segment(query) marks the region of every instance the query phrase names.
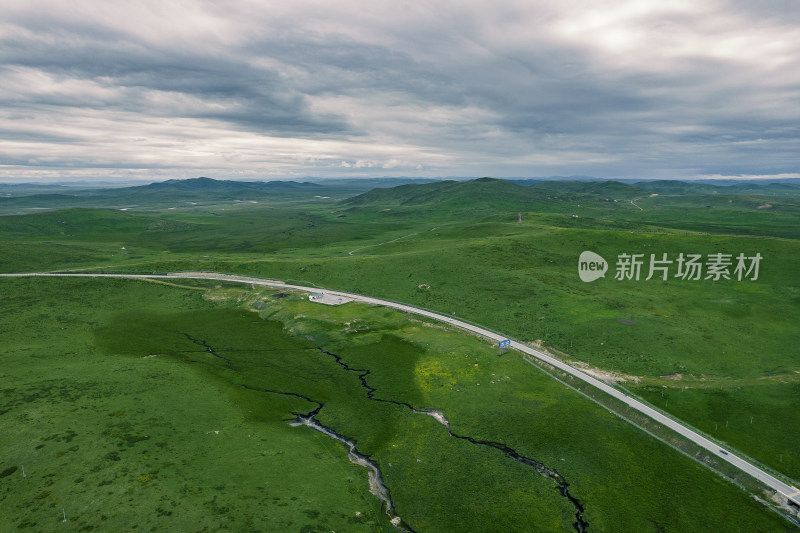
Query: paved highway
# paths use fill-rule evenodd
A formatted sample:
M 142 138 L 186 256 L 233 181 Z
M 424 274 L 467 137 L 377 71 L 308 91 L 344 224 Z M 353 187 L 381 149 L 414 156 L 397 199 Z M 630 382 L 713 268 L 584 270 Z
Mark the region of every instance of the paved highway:
M 581 371 L 549 355 L 518 342 L 512 340 L 510 347 L 547 363 L 587 383 L 620 400 L 639 412 L 668 427 L 713 454 L 760 481 L 796 504 L 800 506 L 800 490 L 784 482 L 691 429 L 636 399 Z M 330 296 L 345 298 L 373 305 L 380 305 L 423 316 L 458 327 L 497 342 L 508 338 L 494 332 L 447 315 L 388 300 L 346 292 L 329 290 L 289 284 L 281 281 L 215 273 L 193 272 L 181 272 L 161 275 L 101 274 L 80 273 L 68 274 L 35 273 L 21 274 L 0 274 L 7 277 L 38 276 L 102 277 L 134 279 L 209 279 L 258 285 L 309 292 L 322 292 Z

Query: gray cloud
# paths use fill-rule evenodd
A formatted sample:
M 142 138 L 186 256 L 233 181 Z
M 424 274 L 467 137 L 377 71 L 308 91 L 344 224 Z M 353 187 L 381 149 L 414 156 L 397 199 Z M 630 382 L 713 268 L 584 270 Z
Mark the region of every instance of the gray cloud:
M 118 176 L 191 176 L 197 172 L 218 176 L 373 175 L 377 172 L 404 175 L 507 175 L 588 174 L 612 177 L 690 177 L 698 175 L 796 173 L 800 156 L 800 8 L 786 2 L 702 4 L 631 1 L 595 2 L 567 9 L 554 0 L 529 3 L 339 3 L 328 5 L 301 2 L 258 5 L 234 2 L 221 7 L 199 1 L 190 9 L 173 3 L 129 4 L 104 3 L 97 11 L 45 2 L 0 13 L 0 152 L 4 163 L 0 179 L 42 177 L 41 169 L 94 176 L 101 167 Z
M 329 133 L 343 130 L 346 126 L 343 120 L 334 116 L 313 115 L 309 110 L 303 95 L 284 82 L 279 72 L 269 68 L 255 68 L 226 50 L 224 55 L 156 48 L 143 40 L 117 34 L 101 26 L 84 23 L 59 26 L 56 19 L 31 23 L 31 35 L 24 39 L 0 38 L 0 59 L 6 66 L 36 69 L 62 80 L 71 79 L 92 81 L 102 87 L 126 89 L 118 99 L 80 99 L 81 95 L 67 94 L 42 95 L 34 100 L 36 104 L 118 109 L 161 117 L 174 115 L 227 121 L 252 130 L 279 134 L 306 133 Z M 159 104 L 153 92 L 194 98 L 195 102 Z

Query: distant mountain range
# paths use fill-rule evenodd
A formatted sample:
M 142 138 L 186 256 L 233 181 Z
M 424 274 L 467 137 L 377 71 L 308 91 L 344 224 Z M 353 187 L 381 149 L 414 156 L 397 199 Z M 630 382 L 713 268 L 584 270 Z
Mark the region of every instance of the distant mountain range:
M 548 189 L 599 194 L 609 191 L 613 191 L 617 193 L 632 192 L 638 189 L 639 193 L 674 194 L 684 195 L 691 194 L 739 194 L 743 193 L 764 194 L 776 194 L 789 193 L 796 194 L 800 189 L 800 179 L 789 178 L 778 180 L 694 180 L 689 181 L 669 180 L 521 180 L 509 180 L 516 184 Z
M 273 191 L 281 189 L 292 189 L 290 190 L 319 188 L 323 186 L 315 183 L 288 181 L 240 181 L 218 180 L 205 177 L 187 179 L 173 179 L 162 182 L 157 182 L 142 186 L 135 186 L 122 189 L 115 189 L 116 192 L 132 192 L 145 190 L 152 191 L 201 191 L 228 192 L 245 190 L 266 191 Z
M 51 209 L 71 207 L 94 207 L 125 208 L 132 206 L 170 207 L 177 205 L 193 205 L 197 202 L 294 201 L 317 197 L 343 201 L 342 205 L 352 208 L 369 205 L 400 206 L 430 205 L 432 209 L 452 210 L 484 208 L 531 210 L 555 200 L 595 201 L 630 200 L 650 195 L 693 196 L 722 195 L 800 196 L 800 180 L 784 180 L 773 182 L 746 180 L 733 183 L 661 180 L 626 182 L 611 180 L 511 180 L 488 178 L 469 180 L 430 180 L 386 178 L 321 181 L 316 183 L 289 181 L 248 181 L 218 180 L 205 177 L 189 179 L 175 179 L 138 186 L 94 188 L 84 189 L 54 185 L 0 185 L 0 207 L 12 210 L 27 209 Z
M 378 187 L 384 188 L 410 184 L 422 184 L 440 182 L 457 182 L 474 181 L 481 178 L 469 177 L 451 177 L 429 178 L 402 177 L 348 178 L 329 178 L 309 177 L 303 178 L 299 181 L 275 180 L 268 181 L 264 180 L 249 181 L 223 180 L 204 177 L 183 179 L 173 179 L 141 185 L 135 183 L 95 182 L 88 181 L 74 182 L 28 183 L 0 183 L 0 190 L 25 189 L 53 190 L 58 189 L 81 190 L 107 190 L 112 189 L 120 191 L 145 188 L 156 189 L 161 188 L 179 190 L 228 190 L 246 188 L 255 189 L 312 187 L 316 186 L 329 187 L 361 188 L 365 190 Z M 491 178 L 523 185 L 547 183 L 582 182 L 586 183 L 613 182 L 640 186 L 644 188 L 652 184 L 667 184 L 710 185 L 715 187 L 737 185 L 760 187 L 773 184 L 792 185 L 800 185 L 800 178 L 750 179 L 744 178 L 734 179 L 651 180 L 618 178 L 612 179 L 587 176 L 551 176 L 530 178 L 514 177 Z
M 260 201 L 270 199 L 293 198 L 320 196 L 329 192 L 323 185 L 289 181 L 247 182 L 219 180 L 202 177 L 182 180 L 172 180 L 131 187 L 80 188 L 52 186 L 33 186 L 17 185 L 10 188 L 0 184 L 0 208 L 17 209 L 49 209 L 73 207 L 118 208 L 141 205 L 152 207 L 169 207 L 179 205 L 187 205 L 192 202 Z M 348 196 L 355 193 L 349 192 L 342 196 Z
M 407 206 L 430 204 L 439 204 L 452 207 L 465 206 L 491 205 L 508 207 L 517 205 L 520 209 L 530 208 L 532 204 L 557 199 L 578 200 L 582 197 L 615 200 L 627 200 L 650 195 L 690 195 L 743 194 L 800 195 L 800 183 L 794 184 L 787 183 L 769 184 L 748 182 L 731 185 L 715 185 L 675 181 L 650 181 L 627 183 L 615 181 L 512 181 L 489 178 L 482 178 L 469 181 L 444 181 L 422 184 L 408 184 L 390 188 L 377 188 L 344 201 L 347 206 L 362 206 L 372 204 Z

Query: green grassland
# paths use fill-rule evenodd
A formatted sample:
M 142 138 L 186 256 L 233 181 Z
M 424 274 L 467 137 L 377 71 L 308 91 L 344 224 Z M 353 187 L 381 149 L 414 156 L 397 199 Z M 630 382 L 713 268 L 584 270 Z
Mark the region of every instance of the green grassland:
M 209 270 L 262 276 L 385 297 L 457 315 L 549 349 L 564 359 L 618 374 L 622 387 L 781 473 L 800 479 L 800 423 L 793 414 L 800 408 L 800 345 L 796 342 L 800 312 L 800 195 L 790 187 L 706 187 L 659 182 L 649 189 L 621 184 L 538 183 L 530 186 L 485 179 L 465 183 L 447 182 L 379 189 L 347 200 L 333 192 L 296 193 L 259 191 L 254 204 L 238 193 L 170 190 L 135 192 L 139 207 L 126 211 L 80 207 L 0 217 L 0 272 L 78 269 L 125 272 Z M 495 374 L 529 376 L 501 394 L 484 383 L 492 372 L 466 377 L 459 356 L 439 344 L 440 331 L 420 326 L 412 336 L 394 317 L 381 316 L 371 330 L 345 335 L 330 323 L 351 322 L 377 310 L 315 320 L 299 301 L 263 302 L 262 317 L 281 322 L 293 339 L 279 337 L 307 355 L 322 343 L 358 368 L 369 368 L 380 397 L 431 407 L 447 406 L 460 417 L 451 419 L 452 429 L 485 440 L 497 439 L 562 471 L 585 506 L 591 530 L 709 530 L 716 523 L 735 531 L 739 524 L 717 513 L 734 508 L 724 501 L 731 487 L 721 480 L 698 482 L 705 476 L 686 466 L 685 485 L 666 486 L 663 473 L 674 471 L 676 460 L 663 445 L 578 398 L 519 359 L 497 358 Z M 492 457 L 498 450 L 465 451 L 435 420 L 397 405 L 364 401 L 364 388 L 340 366 L 324 357 L 313 360 L 339 379 L 332 388 L 348 392 L 339 396 L 303 381 L 281 381 L 327 401 L 318 419 L 353 437 L 383 464 L 394 463 L 395 444 L 409 453 L 424 449 L 459 472 L 480 452 L 479 463 L 517 482 L 529 474 Z M 186 351 L 203 349 L 187 340 L 152 333 L 171 321 L 185 325 L 220 309 L 186 294 L 201 292 L 149 287 L 137 304 L 123 298 L 94 311 L 82 299 L 73 306 L 82 315 L 95 313 L 91 350 L 122 354 L 138 364 L 187 361 L 159 357 L 140 360 L 114 343 L 151 348 L 144 339 Z M 441 470 L 423 460 L 406 470 L 383 469 L 401 517 L 420 531 L 450 530 L 456 515 L 475 513 L 491 524 L 527 523 L 522 511 L 477 511 L 470 490 L 499 484 L 478 471 L 441 480 Z M 655 279 L 614 280 L 614 261 L 620 253 L 667 254 L 674 259 L 679 253 L 763 255 L 758 281 Z M 215 401 L 230 393 L 229 403 L 210 406 L 211 411 L 240 410 L 264 399 L 264 394 L 243 393 L 244 376 L 231 381 L 225 368 L 194 363 L 164 370 L 176 381 L 213 383 Z M 354 514 L 299 523 L 306 510 L 354 508 L 355 504 L 337 500 L 341 479 L 307 474 L 321 489 L 317 507 L 290 503 L 279 515 L 298 528 L 308 525 L 351 531 Z M 282 446 L 297 453 L 322 453 L 314 445 L 337 452 L 329 460 L 350 472 L 363 508 L 358 526 L 368 531 L 388 527 L 371 494 L 362 492 L 367 474 L 343 459 L 344 449 L 316 433 L 308 446 Z M 531 491 L 506 496 L 510 508 L 532 497 L 550 518 L 542 531 L 570 527 L 570 509 L 543 477 Z M 36 322 L 23 312 L 33 290 L 2 279 L 5 305 L 17 305 L 3 317 L 9 330 Z M 612 266 L 606 277 L 588 285 L 577 277 L 577 258 L 584 249 L 600 253 Z M 314 405 L 276 394 L 272 430 L 283 436 L 285 414 Z M 694 494 L 708 516 L 705 529 L 691 526 L 698 512 L 673 508 L 681 494 Z M 256 528 L 279 523 L 244 510 L 243 503 L 228 515 L 249 516 Z M 30 308 L 42 320 L 50 316 L 51 297 Z M 426 508 L 414 507 L 421 485 L 433 491 Z M 457 502 L 443 497 L 448 483 L 464 487 Z M 37 350 L 36 337 L 21 337 L 17 350 Z M 128 285 L 114 285 L 91 301 L 100 302 Z M 208 325 L 228 348 L 234 337 Z M 247 329 L 236 342 L 252 347 L 253 332 Z M 194 400 L 182 404 L 187 411 L 207 394 L 193 390 Z M 44 352 L 59 341 L 44 335 L 39 346 Z M 259 485 L 244 483 L 241 494 L 252 495 Z M 235 449 L 252 450 L 244 439 L 236 437 Z M 391 353 L 415 361 L 402 368 Z M 629 465 L 627 474 L 611 467 L 611 461 Z M 367 429 L 355 411 L 377 424 Z M 235 493 L 228 482 L 218 499 Z M 647 461 L 636 466 L 639 451 L 646 450 Z M 165 424 L 172 418 L 164 411 L 155 417 Z M 175 390 L 154 380 L 170 398 Z M 454 400 L 468 389 L 470 402 Z M 144 366 L 130 376 L 141 382 Z M 60 199 L 53 206 L 81 205 Z M 616 488 L 599 486 L 607 476 Z M 779 530 L 776 524 L 748 530 Z M 120 311 L 112 321 L 107 314 L 112 307 Z M 458 521 L 463 531 L 480 529 Z M 706 495 L 689 490 L 697 482 Z M 29 375 L 44 372 L 46 360 Z M 540 413 L 529 422 L 526 409 Z M 170 308 L 159 319 L 159 304 Z M 90 360 L 75 361 L 74 372 Z M 286 490 L 302 500 L 300 489 Z M 188 304 L 185 316 L 175 309 Z
M 272 292 L 220 287 L 205 291 L 200 283 L 166 285 L 123 280 L 52 280 L 4 279 L 1 307 L 3 421 L 0 496 L 2 530 L 69 530 L 384 531 L 393 530 L 368 487 L 365 470 L 348 462 L 342 445 L 306 427 L 292 427 L 286 422 L 323 404 L 317 420 L 351 439 L 380 465 L 398 514 L 416 531 L 561 531 L 571 529 L 576 510 L 549 479 L 494 448 L 454 437 L 433 418 L 410 409 L 441 409 L 455 435 L 504 444 L 556 471 L 568 482 L 571 495 L 581 502 L 590 531 L 783 531 L 791 527 L 742 491 L 543 374 L 511 352 L 500 358 L 487 342 L 384 309 L 352 304 L 333 308 L 310 303 L 300 296 L 275 297 Z
M 216 360 L 184 334 L 226 342 L 226 353 L 247 340 L 265 340 L 256 354 L 268 352 L 290 357 L 303 353 L 303 345 L 282 335 L 273 323 L 252 324 L 253 318 L 208 304 L 197 291 L 146 284 L 60 280 L 44 285 L 27 280 L 4 281 L 2 307 L 3 370 L 2 469 L 16 469 L 2 478 L 2 514 L 0 530 L 54 531 L 62 527 L 62 507 L 73 530 L 139 530 L 368 531 L 382 531 L 387 522 L 367 488 L 365 472 L 347 463 L 342 449 L 323 436 L 288 427 L 283 420 L 294 411 L 308 410 L 310 404 L 301 398 L 244 390 L 241 376 L 229 380 Z

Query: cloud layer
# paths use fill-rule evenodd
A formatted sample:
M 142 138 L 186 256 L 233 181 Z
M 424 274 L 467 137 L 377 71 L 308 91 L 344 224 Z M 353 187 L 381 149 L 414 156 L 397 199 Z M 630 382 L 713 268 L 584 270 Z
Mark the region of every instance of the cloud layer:
M 800 7 L 791 2 L 686 1 L 658 2 L 641 0 L 457 2 L 210 2 L 25 2 L 0 12 L 0 181 L 94 178 L 157 179 L 200 175 L 247 179 L 310 176 L 502 176 L 585 175 L 634 178 L 683 178 L 711 175 L 793 175 L 800 172 Z

